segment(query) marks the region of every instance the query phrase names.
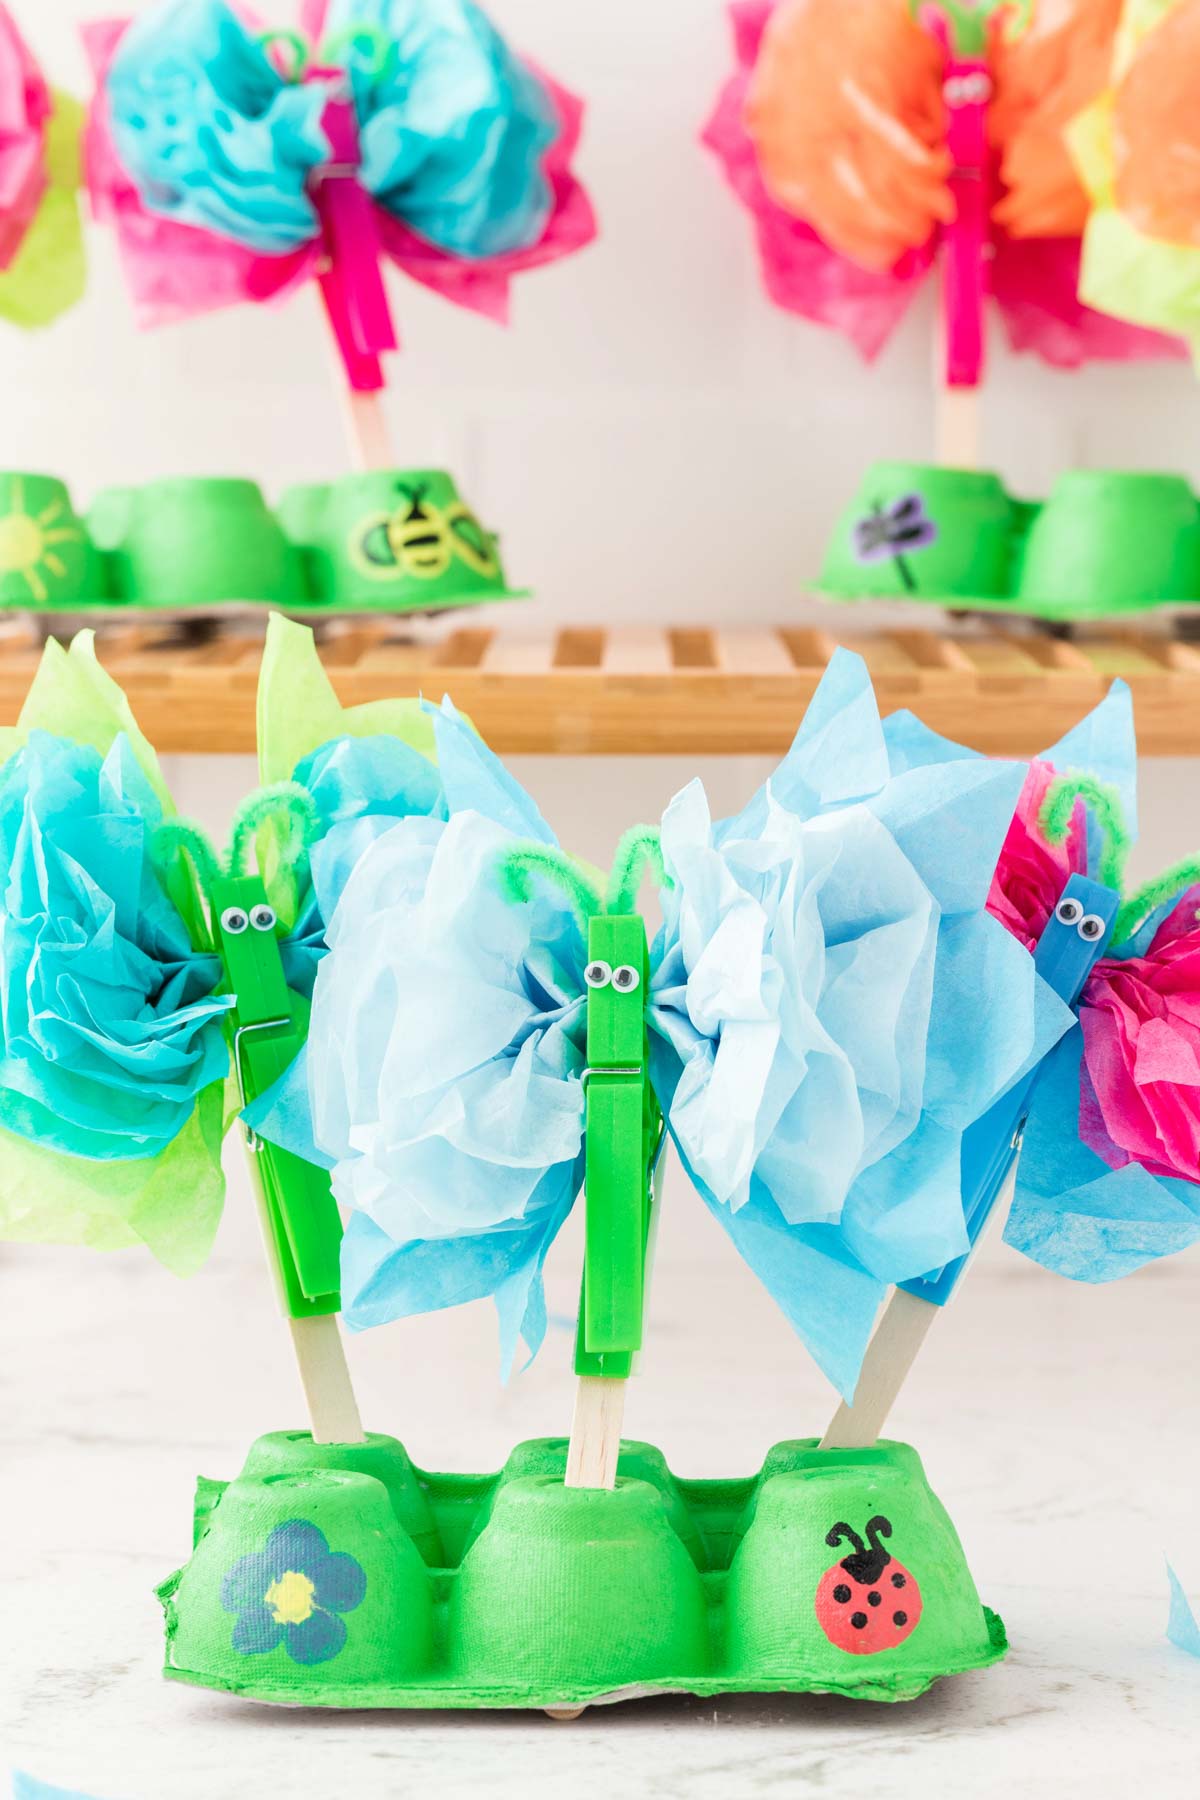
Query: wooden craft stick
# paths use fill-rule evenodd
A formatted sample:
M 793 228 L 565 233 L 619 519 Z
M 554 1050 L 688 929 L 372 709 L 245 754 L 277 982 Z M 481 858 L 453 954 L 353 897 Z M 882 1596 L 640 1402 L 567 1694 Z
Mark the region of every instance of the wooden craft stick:
M 852 1404 L 841 1403 L 821 1443 L 820 1449 L 856 1449 L 869 1447 L 877 1441 L 934 1320 L 944 1307 L 897 1288 L 888 1302 L 866 1352 Z M 1015 1159 L 1000 1192 L 995 1211 L 1002 1218 L 1006 1213 L 1015 1189 L 1017 1167 Z
M 869 1447 L 877 1441 L 892 1407 L 940 1307 L 897 1288 L 887 1304 L 866 1352 L 852 1404 L 841 1403 L 821 1443 L 820 1449 L 856 1449 Z
M 935 435 L 935 452 L 937 464 L 946 467 L 973 470 L 979 467 L 981 437 L 979 389 L 949 386 L 939 381 L 936 400 Z
M 298 1366 L 308 1406 L 313 1440 L 317 1443 L 339 1444 L 362 1443 L 365 1438 L 336 1315 L 322 1315 L 289 1321 Z
M 344 392 L 344 414 L 353 465 L 359 471 L 387 470 L 394 467 L 394 456 L 381 392 L 359 392 L 346 388 Z
M 568 1451 L 565 1486 L 612 1490 L 615 1485 L 624 1411 L 626 1380 L 583 1375 L 578 1380 Z

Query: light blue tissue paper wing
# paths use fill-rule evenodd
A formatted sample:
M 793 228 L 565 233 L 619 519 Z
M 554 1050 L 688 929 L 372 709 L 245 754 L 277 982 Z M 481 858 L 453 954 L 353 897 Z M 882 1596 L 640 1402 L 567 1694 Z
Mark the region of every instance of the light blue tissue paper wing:
M 317 215 L 307 190 L 310 172 L 330 154 L 321 121 L 327 95 L 323 84 L 285 83 L 256 39 L 223 0 L 159 0 L 132 22 L 121 38 L 105 81 L 110 120 L 116 150 L 146 209 L 181 224 L 214 232 L 263 255 L 282 255 L 300 248 L 318 233 Z
M 943 1126 L 960 1132 L 979 1118 L 1022 1076 L 1042 1061 L 1075 1023 L 1075 1015 L 1038 973 L 1026 948 L 988 914 L 967 914 L 945 922 L 939 934 L 926 1056 L 925 1107 Z
M 320 1167 L 332 1169 L 335 1161 L 318 1147 L 314 1139 L 308 1080 L 309 1046 L 306 1042 L 280 1078 L 256 1100 L 243 1110 L 241 1117 L 248 1126 L 266 1141 Z
M 556 845 L 557 838 L 540 813 L 532 799 L 446 698 L 439 709 L 426 707 L 433 714 L 438 761 L 450 814 L 474 810 L 519 837 Z
M 92 1796 L 86 1795 L 78 1790 L 67 1790 L 49 1785 L 20 1770 L 13 1770 L 13 1800 L 93 1800 Z
M 847 1253 L 881 1283 L 892 1284 L 911 1279 L 966 1253 L 969 1245 L 963 1214 L 961 1172 L 961 1132 L 946 1129 L 924 1115 L 913 1129 L 888 1155 L 859 1174 L 847 1194 L 839 1226 Z
M 541 1347 L 546 1321 L 541 1279 L 545 1258 L 582 1184 L 582 1160 L 546 1172 L 524 1217 L 478 1233 L 446 1239 L 398 1243 L 368 1217 L 352 1213 L 342 1245 L 343 1312 L 348 1327 L 358 1330 L 492 1296 L 497 1304 L 501 1336 L 501 1362 L 505 1376 L 511 1368 L 518 1338 L 523 1336 L 532 1356 Z
M 900 775 L 910 771 L 955 761 L 980 759 L 980 753 L 936 733 L 907 708 L 885 717 L 882 728 L 888 756 L 889 770 L 892 775 Z
M 1200 1627 L 1180 1580 L 1168 1562 L 1167 1571 L 1170 1595 L 1170 1607 L 1166 1634 L 1168 1641 L 1176 1647 L 1194 1657 L 1200 1658 Z
M 749 1201 L 736 1211 L 716 1202 L 696 1183 L 706 1205 L 727 1233 L 737 1251 L 766 1288 L 823 1372 L 845 1398 L 851 1400 L 885 1286 L 856 1264 L 848 1254 L 837 1227 L 821 1225 L 789 1226 L 755 1181 Z
M 767 795 L 801 818 L 810 818 L 826 807 L 844 806 L 878 792 L 888 778 L 887 758 L 876 699 L 864 661 L 858 654 L 839 647 L 829 662 L 786 757 L 768 781 L 739 814 L 716 825 L 713 839 L 722 845 L 734 839 L 760 836 L 765 823 Z
M 1103 701 L 1057 743 L 1042 753 L 1041 758 L 1063 773 L 1071 769 L 1083 770 L 1116 788 L 1121 798 L 1126 823 L 1132 838 L 1137 834 L 1137 750 L 1132 698 L 1128 685 L 1122 680 L 1115 680 Z
M 1117 1279 L 1158 1258 L 1172 1254 L 1200 1240 L 1200 1190 L 1190 1183 L 1157 1178 L 1135 1164 L 1113 1171 L 1079 1137 L 1081 1030 L 1074 1030 L 1065 1037 L 1047 1059 L 1033 1093 L 1018 1170 L 1015 1195 L 1004 1236 L 1007 1243 L 1042 1265 L 1073 1280 L 1096 1283 Z
M 438 768 L 431 760 L 397 737 L 382 734 L 368 737 L 339 737 L 319 747 L 297 764 L 292 779 L 306 788 L 316 802 L 324 828 L 370 816 L 382 815 L 395 819 L 414 815 L 445 817 L 444 793 Z
M 541 81 L 510 49 L 485 14 L 468 0 L 333 0 L 326 28 L 331 32 L 354 25 L 381 30 L 392 47 L 381 72 L 375 75 L 361 57 L 349 63 L 361 127 L 364 183 L 385 208 L 427 241 L 462 258 L 478 259 L 532 247 L 541 239 L 554 202 L 542 161 L 561 129 L 557 107 Z
M 944 913 L 978 910 L 984 907 L 999 855 L 1024 782 L 1026 765 L 971 758 L 913 770 L 892 780 L 876 798 L 866 802 L 873 814 L 885 824 L 921 876 Z

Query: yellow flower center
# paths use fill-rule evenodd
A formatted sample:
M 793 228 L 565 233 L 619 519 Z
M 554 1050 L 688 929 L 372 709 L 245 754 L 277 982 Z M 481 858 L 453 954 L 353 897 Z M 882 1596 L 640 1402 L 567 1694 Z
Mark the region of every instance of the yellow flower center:
M 265 1604 L 272 1612 L 275 1622 L 284 1625 L 297 1625 L 305 1622 L 314 1612 L 315 1587 L 312 1581 L 301 1573 L 287 1570 L 272 1584 L 265 1596 Z

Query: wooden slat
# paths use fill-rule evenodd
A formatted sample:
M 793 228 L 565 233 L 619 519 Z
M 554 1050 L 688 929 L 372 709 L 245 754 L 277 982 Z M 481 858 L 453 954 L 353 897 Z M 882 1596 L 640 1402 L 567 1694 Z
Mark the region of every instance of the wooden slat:
M 715 638 L 719 668 L 729 673 L 751 675 L 786 675 L 791 673 L 796 665 L 780 633 L 767 630 L 747 631 L 722 630 Z
M 396 623 L 383 620 L 333 634 L 320 648 L 338 695 L 348 705 L 422 690 L 437 697 L 448 691 L 499 752 L 780 754 L 786 748 L 835 646 L 831 632 L 805 627 L 756 630 L 683 625 L 664 630 L 578 625 L 554 633 L 458 626 L 438 640 L 402 643 L 389 636 Z M 1031 632 L 1007 638 L 998 630 L 953 634 L 893 629 L 848 639 L 865 657 L 884 711 L 910 706 L 931 728 L 981 750 L 1004 755 L 1029 755 L 1061 735 L 1099 701 L 1114 676 L 1128 677 L 1134 692 L 1140 748 L 1147 754 L 1200 756 L 1200 645 L 1131 630 L 1066 640 Z M 171 621 L 117 621 L 97 635 L 100 659 L 125 689 L 142 727 L 161 752 L 253 750 L 259 648 L 241 626 L 211 643 L 189 646 Z M 14 723 L 40 660 L 36 644 L 0 631 L 0 723 Z
M 671 643 L 665 630 L 649 628 L 621 628 L 607 633 L 600 665 L 606 674 L 654 675 L 668 673 L 672 667 Z

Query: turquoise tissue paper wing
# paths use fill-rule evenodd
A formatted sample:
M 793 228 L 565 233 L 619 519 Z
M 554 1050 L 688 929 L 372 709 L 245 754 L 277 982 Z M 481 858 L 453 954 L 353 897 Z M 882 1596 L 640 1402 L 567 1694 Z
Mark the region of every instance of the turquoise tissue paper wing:
M 307 187 L 313 171 L 329 157 L 329 145 L 321 124 L 327 93 L 323 85 L 286 83 L 253 33 L 223 0 L 159 0 L 133 21 L 121 38 L 105 83 L 114 146 L 145 207 L 180 224 L 210 231 L 263 255 L 283 255 L 301 248 L 318 234 L 318 217 Z
M 0 995 L 3 1023 L 0 1050 L 0 1126 L 47 1147 L 95 1159 L 154 1157 L 182 1131 L 202 1090 L 225 1078 L 229 1057 L 220 1019 L 232 1002 L 213 993 L 221 976 L 217 958 L 193 950 L 183 921 L 161 884 L 150 853 L 161 805 L 123 735 L 106 755 L 37 730 L 0 771 Z
M 389 46 L 379 73 L 372 70 L 365 56 L 351 56 L 349 65 L 361 130 L 362 180 L 379 204 L 428 242 L 463 259 L 483 259 L 530 248 L 542 238 L 554 203 L 542 164 L 560 129 L 557 107 L 539 79 L 511 50 L 483 12 L 469 0 L 333 0 L 326 26 L 331 38 L 354 27 L 375 28 Z
M 1041 997 L 1031 957 L 984 911 L 991 875 L 1024 778 L 1022 765 L 949 757 L 894 772 L 862 659 L 837 653 L 783 766 L 735 820 L 713 823 L 698 783 L 675 800 L 663 820 L 663 859 L 675 885 L 665 892 L 652 981 L 652 1071 L 672 1135 L 700 1193 L 840 1391 L 850 1394 L 885 1287 L 952 1260 L 966 1249 L 959 1162 L 963 1132 L 1071 1025 L 1071 1014 Z
M 370 844 L 329 911 L 328 954 L 317 972 L 307 1051 L 247 1118 L 266 1138 L 331 1167 L 335 1194 L 351 1212 L 343 1247 L 343 1310 L 349 1326 L 358 1328 L 491 1295 L 500 1313 L 502 1366 L 510 1367 L 520 1335 L 535 1352 L 546 1329 L 540 1275 L 547 1251 L 581 1187 L 586 1016 L 583 924 L 558 891 L 539 883 L 530 902 L 516 906 L 500 891 L 499 864 L 516 841 L 554 841 L 532 802 L 448 704 L 436 714 L 437 756 L 451 817 L 412 818 L 387 829 Z M 324 846 L 312 860 L 317 904 L 326 905 Z
M 77 1790 L 67 1790 L 49 1785 L 17 1769 L 13 1774 L 12 1800 L 92 1800 L 91 1796 L 86 1795 Z

